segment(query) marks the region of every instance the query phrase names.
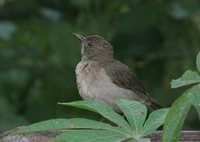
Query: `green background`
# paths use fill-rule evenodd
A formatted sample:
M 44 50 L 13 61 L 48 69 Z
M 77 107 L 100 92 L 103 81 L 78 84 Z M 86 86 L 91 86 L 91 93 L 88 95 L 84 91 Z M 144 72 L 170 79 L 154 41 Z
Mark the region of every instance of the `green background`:
M 101 117 L 90 112 L 63 106 L 57 105 L 57 102 L 68 102 L 80 99 L 76 86 L 74 69 L 81 58 L 80 52 L 81 48 L 80 42 L 72 36 L 73 32 L 80 33 L 84 35 L 98 34 L 108 40 L 114 47 L 115 53 L 115 57 L 130 67 L 137 75 L 141 80 L 152 97 L 156 99 L 165 106 L 170 106 L 175 99 L 179 97 L 186 88 L 178 89 L 170 89 L 170 80 L 180 77 L 183 72 L 188 69 L 195 69 L 195 58 L 200 49 L 200 1 L 196 0 L 171 0 L 167 1 L 161 0 L 125 0 L 121 1 L 101 0 L 48 0 L 44 1 L 40 0 L 0 0 L 0 130 L 7 130 L 15 127 L 53 118 L 65 118 L 80 117 L 91 118 L 99 120 Z M 199 119 L 196 111 L 192 107 L 185 124 L 184 129 L 200 129 Z

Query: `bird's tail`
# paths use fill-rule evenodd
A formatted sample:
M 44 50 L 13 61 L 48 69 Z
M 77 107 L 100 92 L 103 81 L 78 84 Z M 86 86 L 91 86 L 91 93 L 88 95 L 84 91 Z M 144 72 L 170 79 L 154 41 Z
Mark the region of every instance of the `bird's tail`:
M 162 108 L 164 108 L 164 106 L 159 103 L 155 100 L 151 98 L 150 99 L 150 103 L 151 101 L 150 107 L 149 105 L 150 110 L 156 110 Z

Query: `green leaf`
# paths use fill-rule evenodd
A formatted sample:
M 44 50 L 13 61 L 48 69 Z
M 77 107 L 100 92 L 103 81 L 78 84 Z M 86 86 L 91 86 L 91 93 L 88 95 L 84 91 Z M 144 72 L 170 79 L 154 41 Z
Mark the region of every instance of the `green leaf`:
M 200 85 L 196 85 L 198 86 L 193 87 L 191 91 L 188 95 L 188 97 L 189 99 L 196 109 L 199 115 L 199 119 L 200 117 Z
M 120 142 L 130 138 L 128 135 L 122 134 L 120 133 L 107 130 L 96 130 L 92 131 L 84 130 L 81 130 L 77 131 L 73 131 L 67 132 L 56 137 L 53 142 Z
M 150 139 L 148 138 L 141 138 L 139 139 L 135 139 L 128 141 L 131 142 L 150 142 Z
M 185 72 L 181 77 L 181 78 L 174 80 L 171 81 L 171 88 L 177 88 L 179 87 L 188 85 L 196 83 L 200 83 L 200 77 L 197 72 L 189 70 Z
M 132 128 L 132 129 L 136 131 L 138 135 L 140 133 L 143 127 L 144 122 L 146 118 L 147 113 L 147 109 L 146 106 L 137 101 L 131 100 L 126 100 L 121 99 L 117 100 L 119 107 L 126 117 Z
M 92 100 L 84 100 L 82 101 L 78 101 L 67 103 L 60 103 L 58 104 L 64 105 L 71 106 L 79 108 L 85 109 L 96 112 L 100 114 L 104 117 L 116 124 L 120 127 L 124 129 L 129 132 L 131 132 L 131 129 L 129 125 L 122 116 L 116 113 L 112 108 L 112 107 L 107 104 L 103 102 L 100 102 Z
M 196 63 L 197 68 L 200 73 L 200 51 L 197 56 Z
M 187 96 L 189 92 L 190 94 L 191 88 L 182 94 L 172 105 L 166 117 L 165 123 L 164 125 L 162 142 L 178 142 L 179 134 L 182 128 L 184 121 L 191 106 L 191 104 Z
M 109 124 L 92 120 L 81 118 L 74 118 L 70 119 L 54 119 L 40 122 L 32 124 L 16 132 L 16 134 L 28 133 L 42 131 L 56 130 L 73 129 L 79 128 L 80 129 L 111 129 L 115 128 L 113 127 Z
M 160 109 L 152 112 L 149 116 L 144 125 L 144 127 L 142 131 L 142 136 L 146 136 L 154 132 L 158 128 L 162 125 L 164 124 L 166 116 L 169 111 L 169 108 L 162 108 L 164 109 Z

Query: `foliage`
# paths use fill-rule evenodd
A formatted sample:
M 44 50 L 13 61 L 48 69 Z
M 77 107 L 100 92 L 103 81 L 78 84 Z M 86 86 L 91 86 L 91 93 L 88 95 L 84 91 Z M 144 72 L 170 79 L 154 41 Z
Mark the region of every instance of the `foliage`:
M 171 85 L 172 88 L 176 88 L 179 87 L 196 83 L 198 83 L 198 84 L 189 89 L 180 96 L 172 105 L 167 115 L 166 120 L 164 125 L 163 136 L 163 142 L 178 142 L 179 140 L 179 134 L 181 130 L 192 103 L 194 105 L 199 115 L 199 119 L 200 117 L 200 83 L 199 81 L 200 75 L 196 72 L 188 70 L 181 76 L 181 78 L 174 80 L 172 80 Z M 200 51 L 198 55 L 197 54 L 196 64 L 198 71 L 199 69 L 200 55 Z
M 174 80 L 172 80 L 171 85 L 172 88 L 176 88 L 187 85 L 198 83 L 200 83 L 200 77 L 197 72 L 192 71 L 190 70 L 186 71 L 181 77 L 181 78 Z
M 74 70 L 81 57 L 80 52 L 80 44 L 72 35 L 73 31 L 84 35 L 97 34 L 108 40 L 113 46 L 115 51 L 114 53 L 116 58 L 130 67 L 130 68 L 144 84 L 146 89 L 152 97 L 159 101 L 162 105 L 169 106 L 183 90 L 170 90 L 169 85 L 170 79 L 179 76 L 184 71 L 189 68 L 194 69 L 193 63 L 195 55 L 199 52 L 200 42 L 200 29 L 199 6 L 200 1 L 196 0 L 167 1 L 161 0 L 150 1 L 144 0 L 126 0 L 122 1 L 100 0 L 50 0 L 46 1 L 36 0 L 1 0 L 0 5 L 0 107 L 0 126 L 0 131 L 11 129 L 20 125 L 24 125 L 52 118 L 62 118 L 83 117 L 98 120 L 99 115 L 92 114 L 87 111 L 71 108 L 64 109 L 63 107 L 57 105 L 57 102 L 80 100 L 76 87 Z M 186 129 L 199 129 L 200 126 L 198 118 L 195 112 L 191 112 L 190 118 L 186 120 Z
M 114 127 L 107 123 L 91 120 L 83 118 L 61 119 L 57 119 L 49 120 L 33 124 L 22 129 L 17 132 L 17 134 L 21 134 L 35 132 L 53 130 L 63 130 L 67 132 L 65 132 L 55 138 L 55 142 L 59 141 L 78 142 L 76 141 L 93 142 L 102 142 L 106 141 L 113 142 L 126 140 L 133 141 L 138 141 L 149 142 L 150 140 L 146 138 L 141 138 L 148 135 L 155 131 L 159 127 L 164 123 L 167 114 L 169 109 L 167 108 L 157 110 L 152 112 L 146 120 L 147 110 L 146 106 L 136 101 L 130 100 L 126 100 L 118 99 L 118 104 L 125 116 L 124 118 L 112 110 L 111 106 L 105 103 L 89 100 L 72 102 L 70 103 L 60 103 L 63 105 L 71 106 L 89 110 L 98 113 L 115 124 Z

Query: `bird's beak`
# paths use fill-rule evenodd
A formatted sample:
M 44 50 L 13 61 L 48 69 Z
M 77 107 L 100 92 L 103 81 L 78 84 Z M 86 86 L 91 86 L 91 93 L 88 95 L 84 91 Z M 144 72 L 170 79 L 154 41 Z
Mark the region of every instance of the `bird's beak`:
M 81 41 L 82 41 L 87 38 L 85 38 L 85 37 L 77 33 L 72 33 L 73 35 Z

